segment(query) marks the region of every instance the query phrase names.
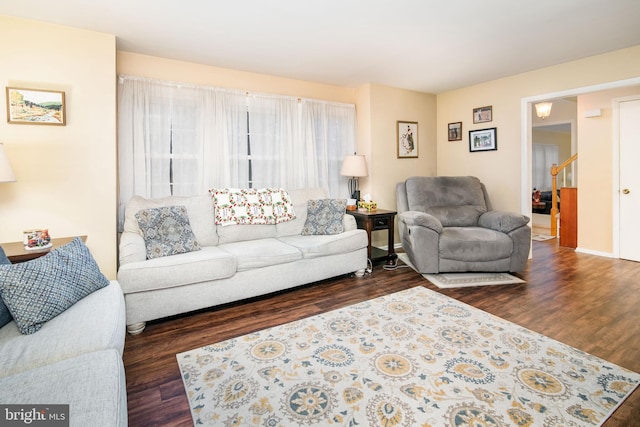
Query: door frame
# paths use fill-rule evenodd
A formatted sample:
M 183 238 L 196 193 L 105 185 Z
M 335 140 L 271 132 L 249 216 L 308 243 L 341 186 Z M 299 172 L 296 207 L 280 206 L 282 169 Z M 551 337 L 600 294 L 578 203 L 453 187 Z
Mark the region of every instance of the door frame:
M 613 151 L 612 155 L 613 159 L 613 171 L 619 171 L 620 157 L 620 104 L 624 102 L 640 100 L 640 95 L 631 95 L 612 99 L 612 114 L 613 134 L 612 145 Z M 612 180 L 613 184 L 612 193 L 614 195 L 613 200 L 612 214 L 613 220 L 612 228 L 613 240 L 613 258 L 620 258 L 620 235 L 621 231 L 620 226 L 620 178 L 619 173 L 615 173 Z
M 636 85 L 640 85 L 640 77 L 633 78 L 598 84 L 555 92 L 547 93 L 521 98 L 521 214 L 527 215 L 531 208 L 531 195 L 530 190 L 532 183 L 532 167 L 531 163 L 532 151 L 532 124 L 531 117 L 534 104 L 547 99 L 558 98 L 581 95 L 594 92 L 619 88 Z M 619 170 L 616 164 L 615 171 Z

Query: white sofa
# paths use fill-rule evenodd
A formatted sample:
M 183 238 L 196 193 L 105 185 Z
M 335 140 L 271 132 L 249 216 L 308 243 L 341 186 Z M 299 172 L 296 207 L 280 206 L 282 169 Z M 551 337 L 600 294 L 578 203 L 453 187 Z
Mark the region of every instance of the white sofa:
M 124 227 L 119 246 L 119 261 L 118 280 L 125 294 L 127 331 L 132 334 L 141 333 L 148 321 L 270 293 L 365 269 L 367 265 L 367 233 L 357 228 L 354 218 L 346 213 L 343 217 L 344 233 L 329 235 L 300 235 L 307 217 L 307 200 L 328 198 L 323 189 L 301 189 L 288 191 L 296 216 L 294 220 L 271 225 L 215 225 L 214 204 L 210 195 L 148 199 L 133 197 L 126 206 Z M 157 258 L 147 259 L 144 239 L 134 214 L 143 209 L 176 205 L 186 206 L 190 225 L 202 250 Z
M 77 427 L 91 426 L 100 427 L 128 426 L 125 374 L 122 359 L 125 336 L 125 309 L 122 291 L 117 281 L 111 281 L 109 285 L 86 296 L 62 313 L 45 323 L 39 331 L 29 335 L 22 335 L 14 320 L 0 328 L 0 404 L 38 405 L 69 404 L 69 425 Z

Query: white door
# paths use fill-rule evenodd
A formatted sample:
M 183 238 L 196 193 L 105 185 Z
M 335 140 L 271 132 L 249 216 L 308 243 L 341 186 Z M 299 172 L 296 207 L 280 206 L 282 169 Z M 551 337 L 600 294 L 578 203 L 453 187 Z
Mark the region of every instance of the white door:
M 620 168 L 619 207 L 619 250 L 620 258 L 640 262 L 640 168 L 638 163 L 640 159 L 640 99 L 636 100 L 624 101 L 619 103 Z

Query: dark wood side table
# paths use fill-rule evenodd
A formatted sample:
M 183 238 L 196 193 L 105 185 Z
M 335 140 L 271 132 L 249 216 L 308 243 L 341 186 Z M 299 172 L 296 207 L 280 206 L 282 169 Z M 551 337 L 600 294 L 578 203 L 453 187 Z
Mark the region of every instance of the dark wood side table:
M 388 210 L 379 209 L 368 211 L 364 208 L 346 212 L 355 218 L 358 228 L 366 230 L 368 237 L 368 258 L 374 263 L 384 260 L 387 264 L 392 265 L 396 262 L 397 256 L 394 249 L 394 219 L 397 212 Z M 378 230 L 388 230 L 388 251 L 376 247 L 372 247 L 372 232 Z
M 55 248 L 62 246 L 71 242 L 76 236 L 73 237 L 51 238 L 52 247 L 41 250 L 25 250 L 23 242 L 0 243 L 0 245 L 3 249 L 8 259 L 13 263 L 18 263 L 32 260 L 45 255 Z M 84 242 L 87 236 L 77 236 L 81 238 Z

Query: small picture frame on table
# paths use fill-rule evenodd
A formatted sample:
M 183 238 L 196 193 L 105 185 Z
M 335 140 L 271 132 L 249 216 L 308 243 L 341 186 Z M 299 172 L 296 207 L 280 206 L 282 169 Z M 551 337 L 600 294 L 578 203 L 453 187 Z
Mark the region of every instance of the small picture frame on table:
M 492 151 L 497 150 L 497 132 L 496 128 L 490 128 L 486 129 L 475 130 L 469 131 L 469 152 L 488 151 Z
M 473 123 L 475 124 L 488 122 L 492 122 L 492 106 L 484 106 L 486 107 L 473 108 Z
M 462 122 L 454 122 L 448 124 L 448 141 L 458 141 L 462 140 Z
M 418 158 L 418 122 L 397 121 L 397 158 Z

